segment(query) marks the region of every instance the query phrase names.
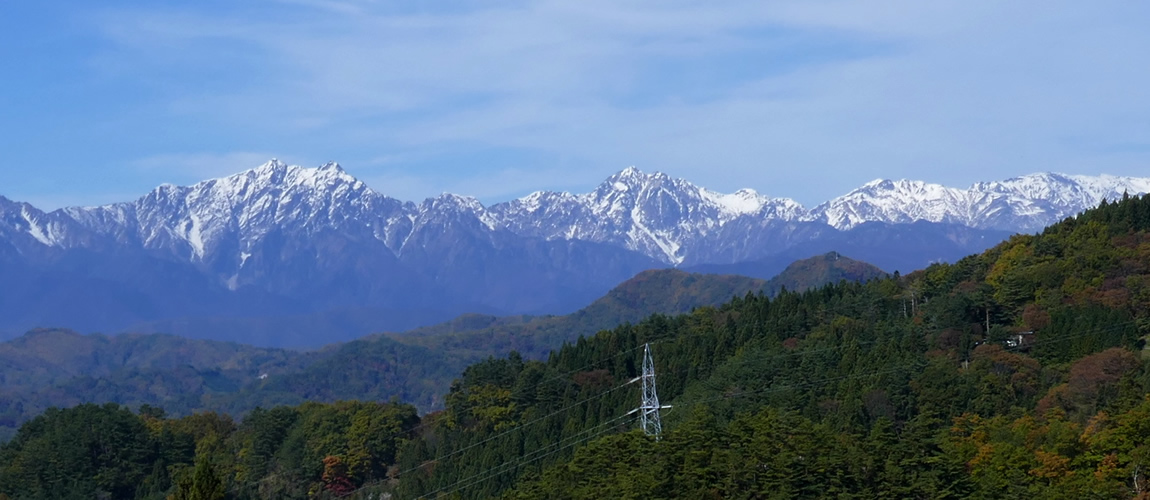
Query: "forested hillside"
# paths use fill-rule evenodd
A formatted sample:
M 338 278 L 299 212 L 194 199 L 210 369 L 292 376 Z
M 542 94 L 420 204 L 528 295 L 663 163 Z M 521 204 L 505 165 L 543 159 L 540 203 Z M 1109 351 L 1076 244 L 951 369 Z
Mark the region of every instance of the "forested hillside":
M 576 341 L 535 362 L 516 354 L 471 365 L 446 395 L 446 410 L 422 418 L 384 419 L 394 432 L 372 434 L 394 442 L 395 454 L 379 453 L 369 469 L 349 466 L 363 461 L 345 417 L 303 418 L 304 414 L 339 414 L 340 405 L 306 405 L 255 412 L 235 428 L 197 439 L 178 460 L 159 460 L 171 447 L 155 440 L 179 420 L 159 419 L 145 411 L 124 425 L 147 429 L 138 448 L 158 451 L 133 460 L 83 455 L 90 445 L 53 439 L 53 430 L 92 409 L 55 410 L 22 427 L 17 437 L 0 450 L 0 491 L 16 498 L 37 498 L 37 492 L 109 491 L 131 478 L 168 477 L 121 491 L 129 498 L 148 484 L 177 496 L 201 483 L 221 493 L 197 498 L 377 498 L 382 491 L 400 498 L 744 498 L 791 497 L 900 498 L 1135 498 L 1147 493 L 1150 450 L 1150 370 L 1142 352 L 1150 316 L 1150 196 L 1109 203 L 1034 235 L 1018 236 L 982 254 L 906 275 L 858 283 L 843 282 L 800 293 L 747 294 L 720 306 L 675 316 L 657 315 Z M 658 441 L 635 430 L 641 348 L 649 343 L 654 354 L 664 412 L 664 433 Z M 77 465 L 63 469 L 36 465 L 59 463 L 71 456 Z M 271 426 L 263 415 L 292 414 Z M 385 406 L 403 415 L 405 406 Z
M 328 492 L 327 499 L 353 490 L 352 478 L 359 482 L 385 479 L 388 465 L 394 462 L 397 444 L 419 421 L 412 407 L 398 404 L 347 402 L 332 404 L 309 403 L 293 407 L 283 406 L 268 410 L 256 409 L 238 424 L 225 414 L 205 413 L 169 420 L 160 409 L 144 405 L 137 415 L 115 404 L 102 405 L 86 404 L 65 410 L 52 409 L 24 425 L 15 439 L 0 450 L 0 494 L 15 498 L 60 499 L 135 499 L 307 498 Z
M 660 390 L 676 404 L 667 416 L 670 431 L 657 443 L 633 431 L 601 440 L 580 450 L 572 460 L 526 475 L 504 496 L 529 499 L 545 491 L 550 498 L 593 498 L 608 492 L 619 498 L 675 498 L 793 496 L 1046 498 L 1135 497 L 1146 492 L 1145 469 L 1150 463 L 1150 430 L 1144 423 L 1150 408 L 1150 377 L 1141 352 L 1150 302 L 1146 289 L 1150 264 L 1150 198 L 1110 203 L 1034 236 L 1019 236 L 979 256 L 891 280 L 827 288 L 806 295 L 738 301 L 696 321 L 709 322 L 709 343 L 682 337 L 659 345 Z M 495 493 L 498 478 L 473 487 Z M 647 338 L 664 339 L 654 327 Z

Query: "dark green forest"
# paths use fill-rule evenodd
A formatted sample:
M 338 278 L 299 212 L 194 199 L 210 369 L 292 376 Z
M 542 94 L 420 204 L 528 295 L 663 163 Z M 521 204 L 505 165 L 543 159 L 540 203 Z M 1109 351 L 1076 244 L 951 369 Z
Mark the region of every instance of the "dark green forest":
M 1150 196 L 1108 203 L 1033 235 L 1019 235 L 984 253 L 911 273 L 856 283 L 845 281 L 802 292 L 746 293 L 726 303 L 677 315 L 658 314 L 565 344 L 540 362 L 516 353 L 471 364 L 446 392 L 444 410 L 418 416 L 415 407 L 397 402 L 306 403 L 254 410 L 238 421 L 216 412 L 169 418 L 159 408 L 85 405 L 47 411 L 25 424 L 0 451 L 0 492 L 11 498 L 382 498 L 560 498 L 1148 498 L 1150 459 L 1150 367 L 1143 352 L 1150 321 Z M 632 410 L 638 406 L 642 347 L 648 343 L 654 353 L 660 398 L 673 407 L 663 412 L 664 433 L 657 439 L 638 430 Z

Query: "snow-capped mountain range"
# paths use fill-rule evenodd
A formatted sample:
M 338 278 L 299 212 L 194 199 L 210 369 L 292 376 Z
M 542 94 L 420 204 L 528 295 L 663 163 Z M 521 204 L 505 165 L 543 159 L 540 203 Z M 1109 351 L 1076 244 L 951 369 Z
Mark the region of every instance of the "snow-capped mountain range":
M 880 221 L 890 223 L 906 223 L 920 220 L 961 224 L 969 227 L 1020 232 L 1032 232 L 1097 205 L 1104 199 L 1115 200 L 1126 194 L 1134 195 L 1150 192 L 1150 178 L 1121 177 L 1108 175 L 1094 176 L 1037 173 L 1000 181 L 977 183 L 966 189 L 952 188 L 920 181 L 900 180 L 875 180 L 845 195 L 820 205 L 811 211 L 808 217 L 826 222 L 839 229 L 847 229 L 868 221 Z
M 1117 199 L 1127 192 L 1132 195 L 1150 192 L 1150 178 L 1103 176 L 1076 176 L 1048 173 L 1034 174 L 1002 181 L 979 183 L 963 190 L 919 181 L 875 180 L 844 195 L 809 209 L 791 199 L 767 197 L 747 188 L 731 194 L 721 194 L 660 173 L 646 174 L 632 167 L 610 177 L 590 194 L 573 195 L 569 193 L 537 192 L 517 200 L 492 206 L 490 210 L 501 224 L 518 233 L 533 236 L 606 242 L 632 249 L 671 264 L 717 262 L 706 250 L 723 244 L 723 227 L 763 225 L 773 222 L 822 222 L 838 230 L 848 230 L 867 222 L 899 224 L 921 221 L 955 224 L 975 228 L 1029 233 L 1096 205 L 1104 199 Z
M 141 322 L 193 317 L 304 314 L 351 308 L 368 308 L 373 322 L 385 315 L 389 326 L 373 326 L 374 330 L 413 326 L 426 318 L 477 310 L 508 313 L 557 312 L 577 308 L 637 272 L 651 267 L 721 265 L 799 258 L 834 250 L 892 269 L 910 270 L 937 259 L 952 259 L 992 246 L 1011 232 L 1031 232 L 1111 198 L 1150 192 L 1150 179 L 1042 173 L 958 189 L 912 180 L 876 180 L 813 208 L 746 189 L 725 195 L 661 173 L 645 173 L 632 166 L 611 176 L 589 193 L 541 192 L 486 207 L 474 198 L 446 194 L 417 203 L 394 199 L 368 187 L 334 163 L 307 169 L 273 160 L 252 170 L 187 186 L 162 185 L 135 201 L 96 207 L 73 207 L 48 212 L 0 197 L 0 270 L 13 285 L 0 292 L 0 317 L 17 317 L 8 327 L 48 324 L 75 327 L 93 317 L 92 328 L 126 328 Z M 59 323 L 59 303 L 68 303 L 71 323 Z M 773 261 L 762 272 L 781 266 Z
M 543 191 L 485 208 L 476 198 L 446 194 L 417 203 L 401 201 L 376 192 L 332 162 L 316 168 L 289 166 L 275 159 L 253 170 L 184 187 L 163 185 L 136 201 L 96 207 L 73 207 L 46 214 L 22 203 L 19 220 L 8 223 L 44 245 L 60 247 L 84 246 L 97 237 L 136 241 L 145 248 L 169 250 L 173 255 L 195 261 L 218 259 L 223 247 L 232 245 L 230 258 L 241 268 L 257 244 L 273 231 L 286 229 L 314 233 L 326 231 L 350 232 L 382 242 L 392 254 L 401 255 L 413 234 L 421 228 L 442 223 L 445 217 L 464 217 L 492 232 L 502 231 L 549 240 L 582 240 L 619 246 L 672 265 L 727 262 L 755 256 L 752 248 L 736 259 L 713 259 L 704 247 L 721 245 L 725 227 L 818 221 L 843 231 L 867 222 L 899 224 L 921 221 L 956 224 L 978 229 L 1031 232 L 1109 199 L 1150 192 L 1150 178 L 1039 173 L 1000 181 L 978 183 L 965 189 L 909 180 L 876 180 L 810 209 L 791 199 L 766 197 L 748 188 L 725 195 L 661 173 L 645 173 L 632 166 L 610 177 L 591 192 L 583 194 Z

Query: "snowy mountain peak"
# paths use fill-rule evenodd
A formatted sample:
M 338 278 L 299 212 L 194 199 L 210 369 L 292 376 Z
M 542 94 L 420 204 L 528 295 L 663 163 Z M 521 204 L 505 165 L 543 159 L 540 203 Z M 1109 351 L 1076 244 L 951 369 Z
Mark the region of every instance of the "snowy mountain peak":
M 637 178 L 647 175 L 635 166 L 629 166 L 618 172 L 609 178 L 610 179 Z
M 477 198 L 449 193 L 445 192 L 436 197 L 426 199 L 422 205 L 434 209 L 449 209 L 476 212 L 481 212 L 485 210 L 484 206 Z
M 858 193 L 870 193 L 895 191 L 907 193 L 936 193 L 948 189 L 942 185 L 929 183 L 924 181 L 903 179 L 896 180 L 886 179 L 876 179 L 850 192 L 846 196 Z
M 811 211 L 810 219 L 819 220 L 839 229 L 848 229 L 865 222 L 909 223 L 919 220 L 928 220 L 934 222 L 955 222 L 953 212 L 965 212 L 959 200 L 962 196 L 957 190 L 940 185 L 921 181 L 877 179 L 840 197 L 820 205 Z
M 44 246 L 57 246 L 62 233 L 67 229 L 65 224 L 61 224 L 57 219 L 25 202 L 14 202 L 0 195 L 0 241 L 7 239 L 22 239 L 26 241 L 30 239 Z
M 288 166 L 286 163 L 279 160 L 273 157 L 267 162 L 255 168 L 254 170 L 265 169 L 280 169 L 285 168 Z
M 659 185 L 671 181 L 670 177 L 663 173 L 659 172 L 647 173 L 643 172 L 636 167 L 631 166 L 609 177 L 602 183 L 596 191 L 600 193 L 608 194 L 612 192 L 624 192 L 640 190 L 644 189 L 653 185 Z
M 750 189 L 742 189 L 730 194 L 725 194 L 703 189 L 701 193 L 705 199 L 716 205 L 724 216 L 729 218 L 734 216 L 758 213 L 771 199 L 759 194 L 755 191 Z
M 161 185 L 134 202 L 95 207 L 63 209 L 63 213 L 96 233 L 119 240 L 137 239 L 144 248 L 167 251 L 179 257 L 202 263 L 220 252 L 245 254 L 266 235 L 277 230 L 299 231 L 307 233 L 338 228 L 349 220 L 400 204 L 370 190 L 365 184 L 348 174 L 335 162 L 314 168 L 289 165 L 274 158 L 258 167 L 225 177 L 206 180 L 189 186 Z
M 338 162 L 330 161 L 319 167 L 318 166 L 318 170 L 323 171 L 328 171 L 330 170 L 338 172 L 344 172 L 343 168 Z
M 442 223 L 448 220 L 476 220 L 490 230 L 496 230 L 500 225 L 497 217 L 489 212 L 477 198 L 449 193 L 444 193 L 439 196 L 424 200 L 418 207 L 418 218 L 422 224 L 435 223 Z
M 740 218 L 769 219 L 784 217 L 792 219 L 805 212 L 800 205 L 792 200 L 768 198 L 749 188 L 726 194 L 708 190 L 661 172 L 646 173 L 635 167 L 629 167 L 610 176 L 589 193 L 573 195 L 568 193 L 536 192 L 522 198 L 491 206 L 490 211 L 502 226 L 520 234 L 548 239 L 586 240 L 622 246 L 672 264 L 682 264 L 697 247 L 727 224 Z
M 311 168 L 286 164 L 276 159 L 272 160 L 256 168 L 229 176 L 197 183 L 193 188 L 212 184 L 236 186 L 255 184 L 266 187 L 276 187 L 287 188 L 295 186 L 306 188 L 319 189 L 331 188 L 342 184 L 363 185 L 360 181 L 347 173 L 338 163 L 330 162 L 319 167 Z

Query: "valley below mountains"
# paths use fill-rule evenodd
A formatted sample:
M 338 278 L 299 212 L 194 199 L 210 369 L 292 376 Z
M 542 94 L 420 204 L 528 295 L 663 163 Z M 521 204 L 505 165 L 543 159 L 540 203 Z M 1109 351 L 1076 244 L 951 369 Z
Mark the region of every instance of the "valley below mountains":
M 188 186 L 163 185 L 134 201 L 96 207 L 71 207 L 48 212 L 0 196 L 0 333 L 10 338 L 34 327 L 65 327 L 84 332 L 161 332 L 192 338 L 222 340 L 272 347 L 315 347 L 382 331 L 401 331 L 445 321 L 461 314 L 517 315 L 566 314 L 588 304 L 631 276 L 648 269 L 670 268 L 771 278 L 792 261 L 837 250 L 889 271 L 909 271 L 981 251 L 1017 232 L 1032 232 L 1108 199 L 1150 191 L 1150 179 L 1039 174 L 956 189 L 917 181 L 875 181 L 809 210 L 791 199 L 768 197 L 747 189 L 724 195 L 660 173 L 645 173 L 632 167 L 610 177 L 588 194 L 538 192 L 517 200 L 485 206 L 476 199 L 449 193 L 414 204 L 378 193 L 334 163 L 311 169 L 271 161 L 249 171 Z
M 859 282 L 886 275 L 876 267 L 833 253 L 796 262 L 770 281 L 738 276 L 694 274 L 672 269 L 645 271 L 629 279 L 584 308 L 563 316 L 519 316 L 463 315 L 448 322 L 399 333 L 378 334 L 312 351 L 267 348 L 220 341 L 190 339 L 164 334 L 82 335 L 70 330 L 38 329 L 0 345 L 0 443 L 25 421 L 51 407 L 68 407 L 84 403 L 114 403 L 137 407 L 144 404 L 163 408 L 175 416 L 210 410 L 241 416 L 255 408 L 316 401 L 329 402 L 344 400 L 403 401 L 425 412 L 443 409 L 443 396 L 468 365 L 514 352 L 526 359 L 543 359 L 563 345 L 621 325 L 638 323 L 654 314 L 670 315 L 687 313 L 698 307 L 713 307 L 748 294 L 799 291 L 841 281 Z

